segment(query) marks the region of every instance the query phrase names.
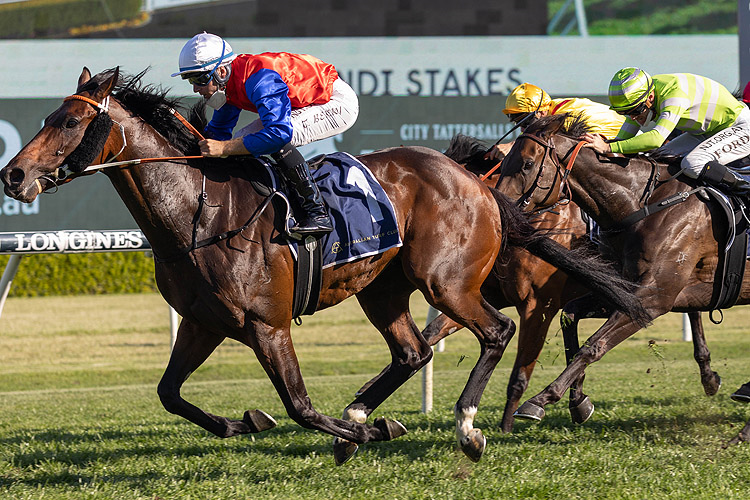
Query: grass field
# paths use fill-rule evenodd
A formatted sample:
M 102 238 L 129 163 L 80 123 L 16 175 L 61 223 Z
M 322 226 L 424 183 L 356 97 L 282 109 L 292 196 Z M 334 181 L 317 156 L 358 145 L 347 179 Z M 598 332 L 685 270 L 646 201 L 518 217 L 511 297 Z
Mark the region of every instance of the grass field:
M 581 427 L 570 424 L 565 401 L 548 408 L 548 417 L 541 423 L 518 422 L 513 434 L 504 435 L 497 429 L 504 403 L 505 385 L 515 351 L 514 340 L 484 395 L 476 423 L 489 439 L 485 456 L 476 465 L 454 450 L 453 407 L 479 351 L 472 336 L 461 331 L 448 339 L 445 352 L 435 354 L 434 412 L 421 414 L 421 375 L 417 375 L 374 414 L 399 419 L 410 431 L 396 441 L 363 445 L 358 455 L 341 467 L 334 466 L 330 436 L 303 429 L 287 417 L 276 394 L 249 349 L 228 340 L 186 384 L 183 396 L 210 412 L 238 418 L 245 409 L 260 408 L 273 415 L 280 425 L 259 435 L 221 440 L 162 408 L 155 389 L 169 355 L 168 309 L 158 295 L 109 296 L 9 299 L 0 322 L 0 499 L 420 499 L 424 498 L 487 499 L 727 499 L 750 498 L 750 443 L 723 450 L 721 445 L 736 434 L 750 415 L 750 407 L 730 401 L 729 394 L 750 378 L 748 367 L 750 308 L 728 310 L 723 325 L 706 324 L 715 369 L 725 382 L 717 397 L 704 396 L 689 343 L 681 342 L 681 317 L 673 313 L 624 343 L 587 371 L 587 391 L 597 407 L 593 418 Z M 304 320 L 303 327 L 294 327 L 295 344 L 313 403 L 323 412 L 338 417 L 357 389 L 390 360 L 385 346 L 352 299 Z M 553 331 L 532 382 L 530 397 L 559 373 L 563 365 L 561 335 Z M 424 325 L 427 308 L 417 297 L 412 304 L 417 324 Z

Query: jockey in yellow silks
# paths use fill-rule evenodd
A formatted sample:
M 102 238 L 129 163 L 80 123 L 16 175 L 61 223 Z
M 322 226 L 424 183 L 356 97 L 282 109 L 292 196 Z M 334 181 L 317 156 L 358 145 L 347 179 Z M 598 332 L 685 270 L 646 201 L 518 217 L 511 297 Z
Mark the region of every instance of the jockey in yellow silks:
M 506 99 L 505 107 L 502 111 L 509 119 L 523 130 L 536 119 L 544 116 L 567 113 L 584 119 L 592 133 L 601 134 L 608 139 L 613 139 L 620 130 L 626 118 L 621 116 L 604 104 L 596 102 L 586 98 L 568 98 L 552 99 L 543 89 L 529 83 L 523 83 L 515 88 Z M 486 158 L 497 159 L 500 153 L 506 153 L 510 148 L 511 144 L 497 144 L 487 153 Z

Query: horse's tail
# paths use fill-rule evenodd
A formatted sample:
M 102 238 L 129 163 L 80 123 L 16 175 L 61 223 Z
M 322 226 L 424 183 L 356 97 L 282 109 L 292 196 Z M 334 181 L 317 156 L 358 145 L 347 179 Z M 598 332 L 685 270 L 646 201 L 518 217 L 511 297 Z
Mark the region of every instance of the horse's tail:
M 637 289 L 637 285 L 621 276 L 613 266 L 585 244 L 570 250 L 548 237 L 551 231 L 533 226 L 529 220 L 530 214 L 519 209 L 502 193 L 497 190 L 490 188 L 499 207 L 503 226 L 503 249 L 510 247 L 521 247 L 563 271 L 572 278 L 587 286 L 594 293 L 604 298 L 618 310 L 626 314 L 641 327 L 647 326 L 652 321 L 640 300 L 633 292 Z

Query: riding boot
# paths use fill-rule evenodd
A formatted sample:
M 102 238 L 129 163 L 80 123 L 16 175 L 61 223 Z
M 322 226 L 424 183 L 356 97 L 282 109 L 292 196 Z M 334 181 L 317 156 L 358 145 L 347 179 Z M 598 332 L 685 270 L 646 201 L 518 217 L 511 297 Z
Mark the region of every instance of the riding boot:
M 740 197 L 746 206 L 750 206 L 750 182 L 719 162 L 714 160 L 707 163 L 699 175 L 698 179 L 723 190 L 730 194 Z
M 293 145 L 289 143 L 282 148 L 279 152 L 272 155 L 276 163 L 278 171 L 284 179 L 286 183 L 295 194 L 302 213 L 295 217 L 297 224 L 291 228 L 289 232 L 304 235 L 321 235 L 329 233 L 333 230 L 332 223 L 317 186 L 311 176 L 307 162 Z

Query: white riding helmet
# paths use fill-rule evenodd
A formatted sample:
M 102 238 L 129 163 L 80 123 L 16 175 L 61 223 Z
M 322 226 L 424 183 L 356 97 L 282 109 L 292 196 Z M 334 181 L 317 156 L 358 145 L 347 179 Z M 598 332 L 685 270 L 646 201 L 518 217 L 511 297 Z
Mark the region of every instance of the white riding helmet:
M 189 73 L 209 71 L 213 72 L 218 67 L 229 63 L 236 58 L 230 45 L 220 37 L 216 35 L 203 32 L 192 37 L 183 47 L 179 56 L 179 71 L 170 75 L 173 77 Z

